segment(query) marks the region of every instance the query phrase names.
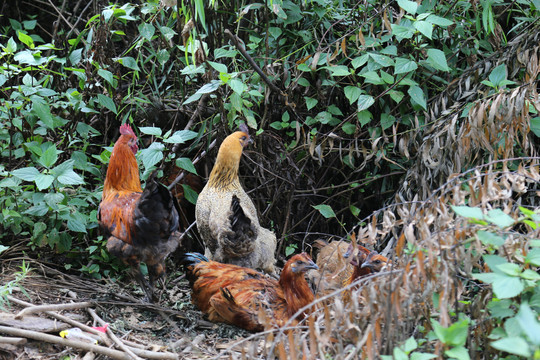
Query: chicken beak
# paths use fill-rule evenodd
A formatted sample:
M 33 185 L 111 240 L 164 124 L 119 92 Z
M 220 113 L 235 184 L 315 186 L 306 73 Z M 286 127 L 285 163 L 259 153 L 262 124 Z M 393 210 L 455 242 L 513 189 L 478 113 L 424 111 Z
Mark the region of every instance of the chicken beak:
M 367 268 L 372 269 L 372 267 L 373 267 L 371 263 L 367 262 L 364 262 L 361 266 L 361 268 Z
M 305 269 L 308 270 L 314 269 L 315 270 L 319 270 L 319 267 L 312 261 L 310 261 L 310 262 L 306 264 Z

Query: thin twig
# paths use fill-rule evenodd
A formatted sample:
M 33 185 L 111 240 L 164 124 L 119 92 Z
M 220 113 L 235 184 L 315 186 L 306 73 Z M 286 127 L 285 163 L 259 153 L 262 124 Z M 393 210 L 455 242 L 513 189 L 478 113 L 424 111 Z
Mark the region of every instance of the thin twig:
M 119 348 L 125 352 L 133 359 L 138 360 L 143 360 L 139 357 L 122 342 L 110 329 L 111 328 L 107 328 L 106 332 Z M 102 326 L 105 326 L 105 321 L 99 317 L 93 309 L 89 308 L 87 310 L 88 312 L 93 318 L 96 321 Z
M 168 187 L 170 191 L 178 182 L 184 178 L 184 172 L 182 171 Z M 206 157 L 207 150 L 205 150 L 195 159 L 192 161 L 193 165 L 194 165 L 200 161 L 205 155 Z M 210 150 L 214 147 L 215 147 L 217 141 L 215 138 L 211 143 L 208 148 L 208 150 Z
M 15 314 L 15 319 L 19 319 L 26 315 L 30 314 L 35 313 L 50 311 L 70 310 L 77 309 L 86 308 L 91 306 L 94 304 L 91 302 L 83 302 L 79 303 L 59 304 L 49 305 L 51 304 L 44 305 L 40 305 L 28 307 L 22 310 L 16 315 Z

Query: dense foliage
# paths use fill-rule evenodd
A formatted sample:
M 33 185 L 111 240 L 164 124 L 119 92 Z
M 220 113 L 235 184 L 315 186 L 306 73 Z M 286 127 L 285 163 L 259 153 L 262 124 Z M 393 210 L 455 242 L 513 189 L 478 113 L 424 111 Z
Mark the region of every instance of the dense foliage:
M 247 151 L 240 170 L 260 212 L 263 224 L 277 232 L 280 257 L 299 249 L 306 250 L 317 237 L 343 236 L 370 223 L 389 221 L 381 211 L 368 221 L 373 212 L 396 202 L 426 201 L 452 176 L 494 159 L 536 155 L 540 123 L 537 93 L 538 81 L 537 35 L 540 4 L 539 0 L 423 1 L 337 1 L 333 0 L 242 2 L 151 0 L 117 4 L 97 0 L 88 5 L 54 0 L 45 12 L 27 2 L 7 1 L 0 5 L 0 176 L 0 233 L 5 257 L 23 251 L 63 260 L 65 270 L 77 270 L 98 278 L 120 267 L 107 253 L 97 230 L 96 212 L 108 158 L 120 123 L 132 122 L 144 143 L 138 156 L 144 179 L 156 167 L 163 170 L 163 179 L 190 172 L 205 177 L 213 161 L 217 143 L 244 121 L 256 135 L 256 145 Z M 539 356 L 538 323 L 538 281 L 536 273 L 538 242 L 529 243 L 523 262 L 504 260 L 500 251 L 504 236 L 490 228 L 477 237 L 486 245 L 481 262 L 491 269 L 470 277 L 493 285 L 494 295 L 488 306 L 491 321 L 506 328 L 492 333 L 496 349 L 528 357 Z M 438 339 L 449 357 L 465 359 L 467 331 L 472 325 L 471 315 L 453 313 L 454 324 L 445 328 L 432 316 L 414 335 L 425 334 L 429 342 Z M 394 358 L 430 358 L 413 353 L 427 342 L 412 337 L 394 350 Z M 509 225 L 537 228 L 533 204 L 523 204 L 522 216 Z M 371 242 L 380 248 L 406 228 L 405 222 Z M 482 219 L 483 215 L 472 208 L 460 210 L 467 217 Z M 185 184 L 184 195 L 193 203 L 197 195 Z M 518 158 L 509 165 L 512 172 L 522 164 Z M 507 346 L 519 337 L 519 348 Z

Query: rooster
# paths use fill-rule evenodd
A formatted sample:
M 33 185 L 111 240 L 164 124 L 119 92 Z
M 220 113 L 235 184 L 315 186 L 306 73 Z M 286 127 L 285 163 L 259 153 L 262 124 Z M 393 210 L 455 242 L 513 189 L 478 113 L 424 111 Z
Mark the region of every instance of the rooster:
M 229 323 L 253 332 L 261 331 L 268 327 L 282 326 L 302 308 L 314 301 L 314 295 L 304 277 L 306 271 L 319 268 L 305 253 L 295 255 L 288 260 L 281 273 L 279 281 L 252 269 L 235 265 L 221 263 L 209 260 L 203 255 L 195 253 L 186 253 L 182 261 L 192 290 L 192 301 L 203 313 L 207 314 L 210 321 Z M 304 318 L 310 309 L 291 320 L 293 325 Z
M 240 161 L 243 150 L 251 141 L 246 124 L 242 124 L 239 131 L 235 132 L 227 137 L 220 146 L 215 164 L 210 174 L 208 182 L 199 195 L 197 200 L 195 213 L 198 230 L 205 244 L 205 256 L 212 260 L 262 270 L 268 273 L 275 273 L 274 265 L 275 261 L 276 237 L 274 233 L 260 226 L 256 208 L 252 201 L 241 185 L 238 175 Z
M 165 258 L 179 245 L 175 236 L 170 236 L 179 228 L 179 211 L 177 202 L 166 187 L 156 181 L 155 173 L 150 176 L 143 192 L 140 181 L 138 165 L 135 156 L 138 148 L 136 135 L 127 123 L 120 127 L 120 137 L 115 143 L 110 159 L 104 184 L 102 198 L 98 211 L 98 217 L 99 225 L 107 239 L 107 248 L 109 252 L 131 267 L 134 276 L 145 292 L 148 301 L 155 301 L 154 292 L 154 283 L 165 275 Z M 149 276 L 149 284 L 140 270 L 140 262 L 146 263 Z

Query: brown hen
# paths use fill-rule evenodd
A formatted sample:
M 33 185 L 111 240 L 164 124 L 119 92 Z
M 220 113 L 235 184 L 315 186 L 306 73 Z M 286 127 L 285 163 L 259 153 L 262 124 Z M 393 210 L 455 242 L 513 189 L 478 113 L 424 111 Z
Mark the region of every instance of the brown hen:
M 317 269 L 317 265 L 304 253 L 293 256 L 286 264 L 278 281 L 268 276 L 248 268 L 212 261 L 200 254 L 194 253 L 186 253 L 182 262 L 185 266 L 192 291 L 192 302 L 203 312 L 208 315 L 209 321 L 229 323 L 250 331 L 261 331 L 266 328 L 282 326 L 302 308 L 314 301 L 314 295 L 304 277 L 305 272 L 311 269 Z M 291 321 L 295 324 L 306 316 L 310 309 Z

